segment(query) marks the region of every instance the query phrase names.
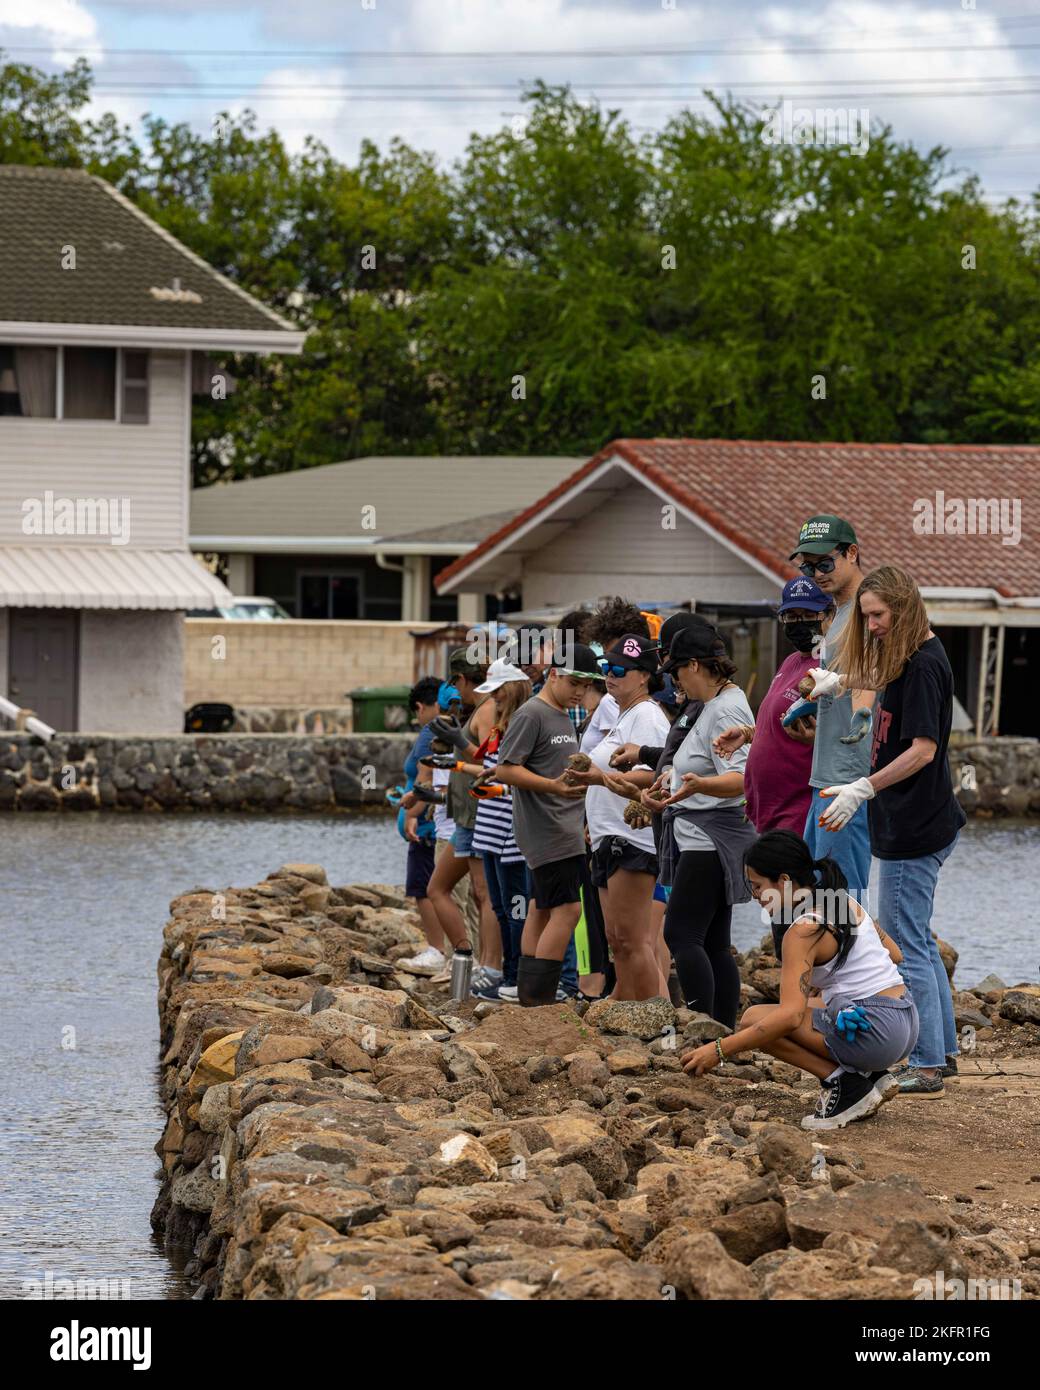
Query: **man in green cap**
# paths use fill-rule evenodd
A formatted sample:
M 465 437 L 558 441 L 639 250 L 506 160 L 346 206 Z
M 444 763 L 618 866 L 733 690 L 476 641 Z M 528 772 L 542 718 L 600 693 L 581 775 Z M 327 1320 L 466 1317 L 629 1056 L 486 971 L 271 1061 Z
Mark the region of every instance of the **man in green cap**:
M 819 817 L 829 804 L 820 791 L 870 775 L 870 741 L 865 736 L 870 729 L 874 692 L 852 691 L 839 696 L 813 693 L 819 709 L 815 717 L 801 720 L 785 729 L 794 739 L 814 745 L 810 783 L 813 793 L 803 834 L 815 860 L 831 854 L 845 874 L 850 892 L 859 900 L 865 900 L 869 879 L 871 856 L 866 805 L 862 806 L 839 832 L 820 827 Z M 838 608 L 821 643 L 818 668 L 827 668 L 855 605 L 855 596 L 862 577 L 857 536 L 850 522 L 829 513 L 810 517 L 801 527 L 798 544 L 789 558 L 797 564 L 801 572 L 834 600 Z

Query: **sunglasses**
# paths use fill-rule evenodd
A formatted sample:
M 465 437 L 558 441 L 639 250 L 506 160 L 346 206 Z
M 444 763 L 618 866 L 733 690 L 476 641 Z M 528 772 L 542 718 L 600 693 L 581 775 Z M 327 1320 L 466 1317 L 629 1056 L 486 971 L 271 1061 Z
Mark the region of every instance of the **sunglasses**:
M 799 566 L 800 573 L 809 578 L 813 578 L 817 572 L 824 574 L 830 574 L 835 570 L 836 557 L 831 555 L 821 557 L 818 561 L 808 561 Z
M 622 678 L 633 668 L 611 663 L 605 660 L 598 661 L 599 668 L 604 677 L 611 676 L 618 678 Z

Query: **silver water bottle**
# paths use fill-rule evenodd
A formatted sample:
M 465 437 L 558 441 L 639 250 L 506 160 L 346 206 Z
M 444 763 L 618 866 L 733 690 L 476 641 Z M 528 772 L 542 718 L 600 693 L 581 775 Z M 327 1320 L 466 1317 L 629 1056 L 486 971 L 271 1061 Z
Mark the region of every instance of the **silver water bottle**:
M 462 953 L 456 951 L 452 957 L 450 986 L 452 1002 L 460 1002 L 469 998 L 474 962 L 472 952 Z

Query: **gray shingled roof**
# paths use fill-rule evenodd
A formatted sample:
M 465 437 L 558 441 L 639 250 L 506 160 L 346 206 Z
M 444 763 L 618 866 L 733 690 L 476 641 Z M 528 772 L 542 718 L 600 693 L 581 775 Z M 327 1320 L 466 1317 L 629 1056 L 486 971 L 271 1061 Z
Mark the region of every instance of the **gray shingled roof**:
M 391 542 L 457 544 L 461 550 L 478 541 L 572 473 L 583 460 L 561 456 L 401 456 L 371 457 L 196 489 L 191 496 L 190 539 L 194 546 L 206 537 L 245 538 L 350 539 L 366 547 Z M 374 507 L 374 526 L 363 526 L 362 507 Z
M 92 324 L 181 329 L 255 331 L 295 330 L 291 325 L 228 280 L 156 224 L 104 180 L 81 171 L 0 164 L 0 322 Z M 170 288 L 177 279 L 182 291 L 194 292 L 202 302 L 179 302 L 155 297 L 150 290 Z M 75 247 L 75 269 L 62 269 L 63 247 Z

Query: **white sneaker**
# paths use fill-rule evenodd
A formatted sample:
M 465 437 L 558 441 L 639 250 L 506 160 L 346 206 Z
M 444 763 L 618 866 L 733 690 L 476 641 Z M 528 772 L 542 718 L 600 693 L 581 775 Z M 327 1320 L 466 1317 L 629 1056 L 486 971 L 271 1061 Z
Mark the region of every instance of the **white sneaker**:
M 431 946 L 428 946 L 414 957 L 399 959 L 395 965 L 406 970 L 430 971 L 435 972 L 443 968 L 447 963 L 446 957 L 440 950 Z
M 500 985 L 498 991 L 498 997 L 503 1000 L 514 1002 L 518 1002 L 518 985 L 508 986 Z

